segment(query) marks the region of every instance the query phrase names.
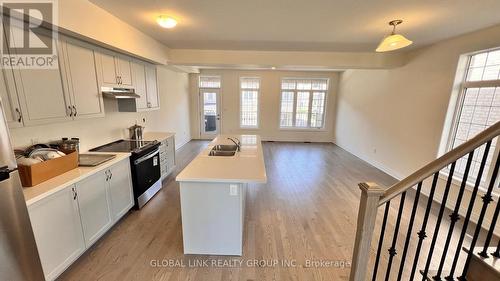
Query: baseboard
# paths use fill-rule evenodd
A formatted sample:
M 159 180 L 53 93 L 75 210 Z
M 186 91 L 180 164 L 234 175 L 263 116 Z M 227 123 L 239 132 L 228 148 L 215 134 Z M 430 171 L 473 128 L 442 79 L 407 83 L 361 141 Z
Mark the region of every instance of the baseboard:
M 188 140 L 182 143 L 176 144 L 176 151 L 178 150 L 188 143 L 192 140 L 194 139 L 190 138 Z
M 333 143 L 337 146 L 367 163 L 380 170 L 394 178 L 398 180 L 399 181 L 401 180 L 405 177 L 399 173 L 395 171 L 391 168 L 372 159 L 370 159 L 364 156 L 354 152 L 334 142 Z

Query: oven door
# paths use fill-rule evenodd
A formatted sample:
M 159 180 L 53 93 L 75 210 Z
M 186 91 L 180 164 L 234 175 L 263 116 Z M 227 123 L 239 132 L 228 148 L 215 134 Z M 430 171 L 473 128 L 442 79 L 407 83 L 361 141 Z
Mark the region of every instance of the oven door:
M 159 181 L 161 176 L 160 172 L 160 168 L 159 149 L 155 149 L 155 150 L 137 159 L 133 160 L 134 193 L 136 198 L 137 198 L 144 194 L 151 187 L 157 182 Z

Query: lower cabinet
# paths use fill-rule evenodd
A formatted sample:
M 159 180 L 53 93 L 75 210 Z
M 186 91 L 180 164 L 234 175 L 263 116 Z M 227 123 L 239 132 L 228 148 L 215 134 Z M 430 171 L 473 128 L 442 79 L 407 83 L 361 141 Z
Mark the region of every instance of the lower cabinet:
M 70 186 L 48 197 L 33 204 L 28 207 L 31 222 L 41 261 L 46 280 L 53 280 L 58 276 L 82 254 L 85 250 L 85 246 L 78 205 L 73 186 Z
M 108 179 L 105 174 L 105 172 L 99 172 L 76 184 L 77 197 L 85 240 L 86 247 L 89 247 L 95 243 L 110 227 L 112 223 L 110 209 L 110 203 L 107 186 Z
M 170 175 L 175 167 L 175 139 L 173 135 L 168 138 L 160 141 L 160 156 L 161 174 L 162 180 L 166 178 L 169 174 Z
M 111 202 L 111 213 L 113 222 L 116 222 L 132 208 L 134 204 L 134 199 L 133 195 L 132 182 L 130 171 L 130 161 L 122 161 L 112 167 L 109 171 L 109 191 Z
M 46 280 L 54 280 L 82 254 L 109 230 L 111 226 L 115 223 L 132 208 L 134 203 L 129 159 L 125 159 L 82 180 L 28 206 L 29 213 Z

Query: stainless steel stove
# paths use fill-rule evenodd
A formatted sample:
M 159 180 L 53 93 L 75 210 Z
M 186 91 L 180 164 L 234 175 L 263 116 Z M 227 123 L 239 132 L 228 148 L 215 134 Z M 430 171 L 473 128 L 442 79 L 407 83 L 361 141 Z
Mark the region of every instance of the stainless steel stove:
M 130 152 L 131 154 L 130 160 L 135 201 L 136 210 L 142 208 L 161 188 L 161 176 L 159 156 L 159 149 L 160 143 L 156 141 L 128 140 L 119 140 L 92 149 L 89 151 L 96 152 Z

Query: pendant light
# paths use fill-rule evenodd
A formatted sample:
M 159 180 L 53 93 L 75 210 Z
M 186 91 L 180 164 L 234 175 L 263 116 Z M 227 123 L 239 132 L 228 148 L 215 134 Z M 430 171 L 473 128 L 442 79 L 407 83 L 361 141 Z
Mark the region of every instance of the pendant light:
M 381 43 L 377 46 L 376 52 L 386 52 L 395 50 L 403 48 L 408 46 L 412 44 L 413 42 L 402 35 L 398 34 L 396 34 L 396 26 L 404 22 L 401 20 L 394 20 L 389 22 L 389 25 L 393 27 L 392 33 L 388 36 L 383 39 Z

